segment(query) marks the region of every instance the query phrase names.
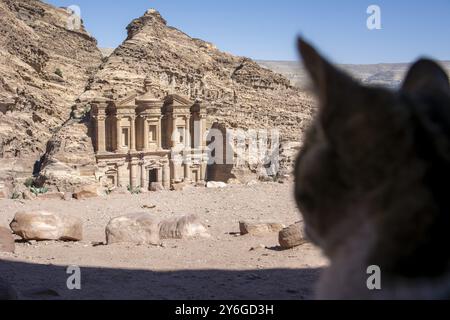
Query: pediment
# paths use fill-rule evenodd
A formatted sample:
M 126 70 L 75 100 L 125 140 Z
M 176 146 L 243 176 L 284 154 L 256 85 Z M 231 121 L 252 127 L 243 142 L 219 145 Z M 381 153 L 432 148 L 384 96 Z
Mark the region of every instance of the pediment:
M 120 107 L 133 106 L 135 105 L 135 101 L 138 96 L 138 94 L 136 91 L 132 91 L 130 94 L 121 100 L 120 100 L 115 103 L 116 107 Z
M 170 94 L 172 95 L 168 95 L 165 100 L 166 103 L 173 104 L 174 107 L 180 106 L 181 107 L 191 107 L 193 104 L 193 102 L 191 101 L 186 97 L 176 94 Z

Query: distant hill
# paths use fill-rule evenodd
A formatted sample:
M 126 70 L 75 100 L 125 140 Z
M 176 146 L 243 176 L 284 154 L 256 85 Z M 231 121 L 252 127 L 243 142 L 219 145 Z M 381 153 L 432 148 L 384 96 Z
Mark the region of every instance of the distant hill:
M 368 85 L 380 85 L 394 88 L 400 85 L 410 64 L 406 63 L 398 63 L 396 64 L 378 64 L 356 65 L 339 65 L 340 68 L 349 73 L 355 78 Z M 290 80 L 293 85 L 304 89 L 308 87 L 309 80 L 303 66 L 298 61 L 257 61 L 258 64 L 275 72 L 282 74 Z M 442 61 L 441 64 L 447 71 L 450 75 L 450 61 Z

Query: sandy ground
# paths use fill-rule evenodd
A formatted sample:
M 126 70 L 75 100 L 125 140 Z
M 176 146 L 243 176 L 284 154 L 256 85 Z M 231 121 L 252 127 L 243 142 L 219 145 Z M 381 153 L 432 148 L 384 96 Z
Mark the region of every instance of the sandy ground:
M 38 200 L 40 201 L 0 200 L 0 225 L 7 226 L 16 212 L 23 210 L 44 210 L 82 217 L 84 221 L 84 241 L 76 243 L 50 242 L 16 243 L 16 254 L 0 253 L 0 276 L 12 284 L 22 298 L 33 299 L 307 299 L 312 297 L 313 289 L 321 270 L 327 262 L 318 249 L 309 244 L 290 250 L 283 251 L 278 248 L 277 233 L 261 237 L 239 235 L 239 221 L 273 221 L 289 225 L 300 220 L 292 195 L 292 184 L 267 183 L 253 186 L 230 186 L 224 189 L 195 188 L 180 192 L 167 191 L 137 195 L 111 195 L 107 197 L 81 201 Z M 105 226 L 112 217 L 135 212 L 149 212 L 159 217 L 170 217 L 196 213 L 208 227 L 212 239 L 176 240 L 164 241 L 163 247 L 135 246 L 126 244 L 105 246 Z M 81 267 L 81 290 L 68 290 L 66 283 L 69 276 L 66 272 L 69 264 Z M 156 205 L 155 209 L 143 209 L 143 205 Z M 267 247 L 250 250 L 261 245 Z

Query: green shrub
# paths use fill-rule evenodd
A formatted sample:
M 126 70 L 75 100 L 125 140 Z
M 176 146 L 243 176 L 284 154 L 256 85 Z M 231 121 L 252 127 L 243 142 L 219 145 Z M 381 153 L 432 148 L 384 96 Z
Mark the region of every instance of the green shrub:
M 30 191 L 37 196 L 37 195 L 42 194 L 44 194 L 48 192 L 48 188 L 44 187 L 40 188 L 34 187 L 30 187 Z
M 63 74 L 61 70 L 62 69 L 57 68 L 54 73 L 60 77 L 63 78 Z
M 12 200 L 16 200 L 20 198 L 21 197 L 21 193 L 17 192 L 13 192 L 13 193 L 11 197 Z
M 141 194 L 141 188 L 140 186 L 138 187 L 133 188 L 129 185 L 128 184 L 127 189 L 131 194 Z
M 31 178 L 27 178 L 25 182 L 24 181 L 24 185 L 28 188 L 32 188 L 30 187 L 34 186 L 34 179 L 30 177 Z

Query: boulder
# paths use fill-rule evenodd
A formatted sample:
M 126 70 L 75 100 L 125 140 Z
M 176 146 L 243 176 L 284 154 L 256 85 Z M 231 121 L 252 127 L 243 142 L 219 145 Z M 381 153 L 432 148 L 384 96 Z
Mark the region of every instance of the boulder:
M 286 249 L 290 249 L 301 245 L 307 242 L 306 237 L 305 237 L 302 225 L 299 221 L 297 223 L 285 228 L 279 232 L 279 241 L 281 248 Z
M 62 192 L 46 192 L 48 193 L 40 194 L 37 197 L 37 199 L 42 200 L 64 200 L 64 193 Z
M 152 182 L 154 183 L 151 183 L 150 187 L 150 191 L 155 192 L 159 191 L 163 191 L 164 189 L 163 185 L 162 184 L 157 182 Z
M 286 227 L 282 224 L 278 223 L 271 222 L 273 223 L 254 223 L 240 221 L 239 224 L 241 235 L 248 235 L 246 234 L 254 235 L 258 236 L 281 231 L 281 230 Z
M 106 241 L 108 245 L 116 243 L 132 243 L 141 245 L 143 244 L 158 245 L 160 244 L 159 229 L 159 221 L 151 215 L 147 213 L 132 213 L 111 219 L 107 226 L 105 231 L 106 235 Z
M 15 249 L 15 241 L 10 229 L 4 228 L 5 227 L 0 227 L 0 252 L 3 252 L 14 253 Z
M 48 240 L 75 241 L 82 241 L 83 228 L 81 218 L 66 216 L 48 212 L 46 211 L 33 211 L 31 212 L 17 212 L 10 226 L 14 233 L 26 240 L 35 240 L 39 241 Z
M 18 298 L 18 294 L 10 284 L 1 278 L 0 279 L 0 301 L 7 300 L 17 300 Z
M 208 182 L 207 183 L 207 188 L 211 188 L 215 189 L 220 188 L 226 188 L 227 186 L 227 184 L 223 182 L 214 181 L 210 181 Z
M 88 199 L 93 198 L 100 196 L 99 187 L 96 185 L 87 185 L 77 188 L 73 194 L 73 197 L 78 200 Z
M 206 228 L 201 222 L 199 218 L 195 215 L 189 215 L 185 216 L 161 221 L 159 225 L 159 234 L 161 239 L 185 239 L 197 237 L 210 237 L 210 236 Z

